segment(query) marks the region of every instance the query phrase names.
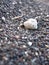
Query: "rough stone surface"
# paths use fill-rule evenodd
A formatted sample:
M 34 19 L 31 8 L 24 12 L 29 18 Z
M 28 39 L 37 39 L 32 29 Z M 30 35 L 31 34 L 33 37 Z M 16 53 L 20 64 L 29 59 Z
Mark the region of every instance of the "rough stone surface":
M 42 2 L 35 0 L 36 1 L 32 0 L 0 0 L 0 65 L 49 65 L 49 16 L 48 18 L 45 16 L 49 15 L 49 5 L 45 4 Z M 37 18 L 38 24 L 38 29 L 36 30 L 28 30 L 19 28 L 19 24 L 22 23 L 28 19 L 30 18 Z M 23 15 L 22 17 L 17 19 L 18 20 L 12 20 L 12 18 L 16 16 L 20 16 Z M 26 43 L 28 42 L 32 42 L 32 45 L 30 46 Z M 2 18 L 3 17 L 5 18 Z

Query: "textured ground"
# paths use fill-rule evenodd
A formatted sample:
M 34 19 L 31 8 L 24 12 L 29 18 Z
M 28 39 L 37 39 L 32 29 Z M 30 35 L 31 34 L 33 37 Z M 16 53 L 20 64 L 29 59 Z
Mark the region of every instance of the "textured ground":
M 45 3 L 36 0 L 37 1 L 31 0 L 0 0 L 0 65 L 49 65 L 49 9 L 49 5 L 48 5 Z M 30 18 L 34 18 L 36 17 L 38 21 L 38 29 L 36 30 L 28 30 L 19 28 L 19 24 L 24 22 L 25 21 Z M 14 20 L 12 20 L 13 17 L 18 16 L 20 16 L 23 15 L 20 19 Z M 28 43 L 31 42 L 32 44 L 32 46 L 29 46 Z M 46 17 L 47 15 L 48 17 Z

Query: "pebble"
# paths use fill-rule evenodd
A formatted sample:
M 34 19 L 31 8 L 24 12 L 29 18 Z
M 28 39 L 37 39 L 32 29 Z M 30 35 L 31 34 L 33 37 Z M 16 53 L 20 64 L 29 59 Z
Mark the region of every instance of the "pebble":
M 37 51 L 39 51 L 39 48 L 37 47 L 32 46 L 31 49 L 33 49 Z
M 45 15 L 44 21 L 49 22 L 49 15 L 47 15 L 46 17 Z
M 4 56 L 3 59 L 7 61 L 8 59 L 8 58 Z
M 28 20 L 24 22 L 24 24 L 20 24 L 20 26 L 21 26 L 25 25 L 23 26 L 27 29 L 37 29 L 38 28 L 37 24 L 38 24 L 36 19 L 31 18 L 29 19 Z
M 0 32 L 4 30 L 0 28 Z
M 25 45 L 23 45 L 23 48 L 27 48 L 27 46 Z
M 2 20 L 5 21 L 5 17 L 3 15 Z
M 15 2 L 14 0 L 12 4 L 14 5 L 17 4 L 16 0 Z
M 38 59 L 36 58 L 35 58 L 31 60 L 31 64 L 34 65 L 36 65 L 36 62 L 34 62 Z
M 45 45 L 46 48 L 49 48 L 49 45 Z
M 26 51 L 25 50 L 25 55 L 28 56 L 28 52 Z
M 19 35 L 15 35 L 14 37 L 15 39 L 19 39 L 21 37 Z
M 32 45 L 32 42 L 30 42 L 26 43 L 30 46 Z
M 49 15 L 45 16 L 49 18 Z
M 35 55 L 38 56 L 38 52 L 35 52 Z

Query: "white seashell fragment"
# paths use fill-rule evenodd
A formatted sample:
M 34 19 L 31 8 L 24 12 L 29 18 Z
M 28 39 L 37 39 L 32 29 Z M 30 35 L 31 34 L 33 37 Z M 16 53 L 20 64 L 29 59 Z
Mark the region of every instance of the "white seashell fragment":
M 37 20 L 35 19 L 32 18 L 28 19 L 28 20 L 24 22 L 24 25 L 26 29 L 37 29 L 38 28 L 37 24 Z

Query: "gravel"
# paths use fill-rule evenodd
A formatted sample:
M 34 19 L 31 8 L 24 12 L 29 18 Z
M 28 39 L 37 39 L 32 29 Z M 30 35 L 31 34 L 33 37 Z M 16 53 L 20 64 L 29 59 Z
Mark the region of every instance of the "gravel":
M 49 65 L 49 15 L 48 17 L 49 13 L 49 5 L 47 5 L 39 1 L 38 3 L 38 1 L 30 0 L 0 0 L 0 65 L 37 65 L 35 64 L 40 65 Z M 38 22 L 38 29 L 36 30 L 27 30 L 23 28 L 19 28 L 20 23 L 23 23 L 28 19 L 30 18 L 36 18 Z M 15 17 L 16 16 L 23 16 L 17 19 L 13 20 L 11 19 Z M 31 44 L 29 47 L 28 43 L 32 43 Z

